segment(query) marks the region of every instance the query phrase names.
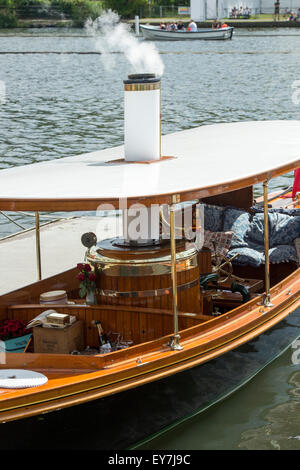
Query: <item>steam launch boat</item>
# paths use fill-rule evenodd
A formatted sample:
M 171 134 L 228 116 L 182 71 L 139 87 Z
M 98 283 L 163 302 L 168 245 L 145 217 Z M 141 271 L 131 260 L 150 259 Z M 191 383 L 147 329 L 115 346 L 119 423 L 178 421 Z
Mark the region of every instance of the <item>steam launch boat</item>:
M 30 447 L 30 443 L 43 448 L 126 448 L 222 399 L 244 384 L 267 364 L 286 350 L 299 335 L 300 315 L 300 277 L 299 262 L 300 218 L 297 197 L 287 210 L 284 202 L 273 207 L 268 198 L 268 181 L 300 167 L 300 121 L 271 121 L 232 123 L 203 126 L 161 137 L 160 108 L 161 81 L 154 74 L 130 75 L 125 82 L 125 145 L 107 150 L 19 167 L 0 170 L 0 211 L 35 211 L 38 282 L 0 296 L 1 355 L 0 360 L 0 422 L 0 448 Z M 39 211 L 96 211 L 100 214 L 108 210 L 121 212 L 123 235 L 98 240 L 98 233 L 77 234 L 86 248 L 85 259 L 67 271 L 42 280 Z M 253 185 L 263 184 L 263 199 L 257 203 L 253 200 Z M 8 337 L 17 330 L 19 337 Z
M 141 30 L 143 35 L 145 39 L 156 40 L 210 40 L 221 40 L 232 39 L 233 33 L 234 28 L 229 26 L 223 28 L 217 29 L 205 28 L 199 29 L 198 27 L 197 31 L 190 31 L 178 30 L 172 31 L 160 29 L 158 26 L 140 25 Z

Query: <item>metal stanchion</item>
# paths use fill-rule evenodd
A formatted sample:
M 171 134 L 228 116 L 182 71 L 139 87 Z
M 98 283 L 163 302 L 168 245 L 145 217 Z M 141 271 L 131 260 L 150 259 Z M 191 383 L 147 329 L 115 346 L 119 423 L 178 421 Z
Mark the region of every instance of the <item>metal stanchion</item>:
M 42 279 L 41 274 L 41 258 L 40 239 L 40 227 L 39 212 L 35 212 L 35 221 L 36 241 L 36 250 L 37 268 L 38 280 L 40 280 Z
M 273 305 L 270 298 L 270 277 L 269 254 L 269 235 L 268 212 L 268 181 L 263 182 L 264 207 L 264 241 L 265 263 L 265 296 L 263 301 L 263 305 L 267 307 L 272 307 Z
M 178 332 L 178 315 L 177 292 L 177 285 L 176 262 L 176 251 L 175 228 L 175 205 L 177 201 L 177 197 L 175 194 L 172 198 L 172 204 L 170 208 L 170 231 L 171 253 L 171 271 L 172 283 L 173 305 L 173 313 L 174 329 L 174 333 L 170 341 L 169 345 L 172 350 L 182 350 L 183 348 L 179 342 L 180 336 Z

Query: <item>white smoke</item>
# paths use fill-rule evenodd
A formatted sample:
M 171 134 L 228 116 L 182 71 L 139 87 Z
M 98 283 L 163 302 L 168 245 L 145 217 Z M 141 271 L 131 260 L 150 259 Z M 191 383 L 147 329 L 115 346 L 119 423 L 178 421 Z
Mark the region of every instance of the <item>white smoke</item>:
M 158 51 L 153 43 L 139 41 L 130 31 L 130 25 L 120 22 L 120 18 L 117 13 L 108 10 L 95 20 L 87 19 L 85 26 L 87 32 L 94 37 L 97 51 L 101 52 L 101 58 L 106 70 L 110 70 L 114 67 L 116 60 L 115 52 L 122 52 L 132 67 L 134 73 L 154 73 L 158 76 L 162 76 L 164 69 L 164 65 Z

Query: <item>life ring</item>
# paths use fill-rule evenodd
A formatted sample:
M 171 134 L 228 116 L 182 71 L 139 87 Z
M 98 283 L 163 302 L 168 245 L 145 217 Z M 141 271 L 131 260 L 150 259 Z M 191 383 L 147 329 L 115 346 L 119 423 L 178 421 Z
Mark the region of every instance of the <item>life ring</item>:
M 19 369 L 2 369 L 0 372 L 0 388 L 5 388 L 14 389 L 35 387 L 43 385 L 48 382 L 48 378 L 44 375 L 35 371 Z

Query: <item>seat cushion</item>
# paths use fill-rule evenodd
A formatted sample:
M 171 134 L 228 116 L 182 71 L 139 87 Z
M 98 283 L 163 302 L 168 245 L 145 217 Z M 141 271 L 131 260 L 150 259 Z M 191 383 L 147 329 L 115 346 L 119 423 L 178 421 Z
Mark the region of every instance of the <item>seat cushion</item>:
M 292 208 L 294 209 L 278 208 L 269 208 L 268 211 L 269 215 L 271 213 L 276 213 L 285 214 L 291 216 L 300 216 L 300 209 Z M 263 213 L 264 211 L 263 207 L 254 205 L 254 206 L 251 207 L 251 212 L 254 213 Z
M 227 257 L 228 259 L 236 254 L 240 255 L 234 260 L 234 264 L 243 266 L 247 266 L 249 265 L 253 267 L 257 267 L 264 263 L 264 254 L 260 251 L 258 251 L 252 248 L 246 247 L 240 247 L 229 250 Z
M 247 242 L 247 234 L 250 228 L 250 216 L 247 212 L 232 208 L 227 208 L 224 214 L 224 220 L 223 231 L 227 232 L 228 231 L 232 231 L 233 233 L 231 248 L 243 247 L 247 247 L 248 243 Z
M 212 205 L 204 204 L 204 229 L 209 231 L 216 232 L 221 232 L 223 229 L 223 216 L 225 209 L 226 208 L 218 206 Z
M 278 263 L 290 262 L 292 261 L 296 263 L 298 263 L 298 258 L 297 253 L 295 247 L 294 247 L 290 245 L 279 245 L 269 250 L 269 259 L 271 264 Z
M 291 245 L 296 238 L 300 235 L 300 217 L 296 216 L 292 217 L 286 214 L 276 213 L 269 213 L 268 219 L 269 223 L 269 233 L 270 247 L 276 247 L 280 245 Z M 253 216 L 248 234 L 247 233 L 249 240 L 260 245 L 264 245 L 264 213 L 258 213 Z
M 205 231 L 204 234 L 204 241 L 203 246 L 210 249 L 214 254 L 214 243 L 215 245 L 217 254 L 219 255 L 226 256 L 230 248 L 233 234 L 233 232 L 217 232 Z
M 294 241 L 294 245 L 296 250 L 298 260 L 298 264 L 300 264 L 300 238 L 296 238 Z

